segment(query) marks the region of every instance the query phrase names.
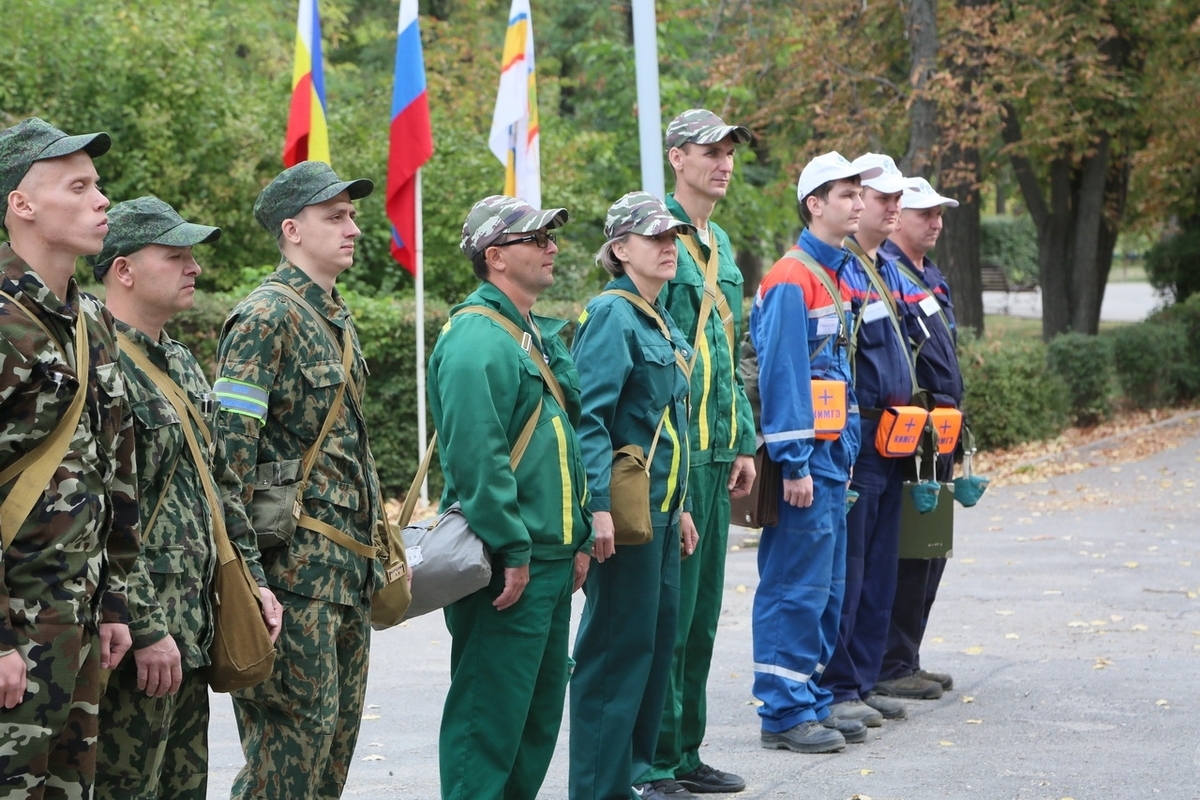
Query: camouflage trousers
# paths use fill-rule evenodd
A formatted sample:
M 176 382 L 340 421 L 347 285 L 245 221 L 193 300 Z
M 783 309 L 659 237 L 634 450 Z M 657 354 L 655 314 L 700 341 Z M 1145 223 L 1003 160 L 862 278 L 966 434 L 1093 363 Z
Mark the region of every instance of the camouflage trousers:
M 207 793 L 209 701 L 207 684 L 201 670 L 184 670 L 181 688 L 174 696 L 150 697 L 137 687 L 137 669 L 131 653 L 111 677 L 106 692 L 101 699 L 95 797 L 100 800 L 205 800 Z
M 97 705 L 99 690 L 99 642 L 97 633 L 78 625 L 23 623 L 16 625 L 19 656 L 26 662 L 28 686 L 22 702 L 13 709 L 0 708 L 0 800 L 58 798 L 81 800 L 90 799 L 96 768 Z
M 234 710 L 247 763 L 235 778 L 231 793 L 233 800 L 260 798 L 268 800 L 332 800 L 340 797 L 356 745 L 363 707 L 369 660 L 370 628 L 370 606 L 348 606 L 316 600 L 279 589 L 274 590 L 284 610 L 282 628 L 276 647 L 278 653 L 272 675 L 261 684 L 233 693 Z

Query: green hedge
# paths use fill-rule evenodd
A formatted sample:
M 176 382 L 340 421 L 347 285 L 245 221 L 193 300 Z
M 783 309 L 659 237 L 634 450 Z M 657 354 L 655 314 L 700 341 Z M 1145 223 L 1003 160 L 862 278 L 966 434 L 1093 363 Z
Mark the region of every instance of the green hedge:
M 1143 408 L 1167 406 L 1200 397 L 1200 295 L 1193 295 L 1188 301 L 1171 306 L 1141 324 L 1119 328 L 1106 335 L 1111 339 L 1114 365 L 1122 393 L 1133 406 Z
M 1056 336 L 1049 344 L 1047 350 L 1048 367 L 1065 382 L 1068 391 L 1069 411 L 1074 422 L 1079 425 L 1093 425 L 1108 417 L 1111 412 L 1111 397 L 1113 389 L 1113 363 L 1110 339 L 1073 332 Z
M 965 336 L 960 339 L 959 358 L 965 385 L 964 410 L 981 449 L 1004 448 L 1027 441 L 1048 438 L 1058 434 L 1065 427 L 1068 410 L 1066 383 L 1048 367 L 1046 345 L 1036 340 L 1003 340 L 987 341 Z

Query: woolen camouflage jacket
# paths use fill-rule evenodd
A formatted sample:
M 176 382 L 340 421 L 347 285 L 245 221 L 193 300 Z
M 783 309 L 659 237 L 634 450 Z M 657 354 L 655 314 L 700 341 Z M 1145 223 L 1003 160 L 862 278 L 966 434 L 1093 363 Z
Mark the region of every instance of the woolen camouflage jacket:
M 219 341 L 219 379 L 238 382 L 255 402 L 240 410 L 221 404 L 216 428 L 225 439 L 231 464 L 243 483 L 241 501 L 249 508 L 258 466 L 299 459 L 316 439 L 339 386 L 347 381 L 341 362 L 341 331 L 349 326 L 355 351 L 349 380 L 363 397 L 367 369 L 349 311 L 336 289 L 329 295 L 296 266 L 286 263 L 264 280 L 264 284 L 287 283 L 325 318 L 316 322 L 295 301 L 258 287 L 231 312 Z M 305 513 L 340 530 L 364 545 L 375 545 L 375 525 L 383 516 L 378 477 L 361 411 L 347 389 L 343 406 L 321 447 L 302 499 Z M 346 605 L 367 604 L 380 576 L 373 562 L 316 532 L 300 528 L 290 545 L 268 548 L 261 554 L 268 585 L 305 596 Z M 260 397 L 266 400 L 261 412 L 252 408 Z
M 71 279 L 64 304 L 7 244 L 0 245 L 1 289 L 30 311 L 52 332 L 54 341 L 8 298 L 0 297 L 0 470 L 37 446 L 52 430 L 71 404 L 78 383 L 74 350 L 74 326 L 81 317 L 89 329 L 90 363 L 86 404 L 67 453 L 37 504 L 0 560 L 0 655 L 23 641 L 22 627 L 25 623 L 95 625 L 101 622 L 127 622 L 126 575 L 134 566 L 139 544 L 132 417 L 119 367 L 112 317 L 95 298 L 82 293 Z M 0 487 L 0 503 L 7 498 L 13 483 Z
M 138 488 L 142 537 L 141 562 L 144 569 L 131 576 L 129 593 L 130 625 L 135 647 L 147 647 L 170 633 L 176 640 L 185 669 L 207 666 L 212 638 L 212 608 L 211 583 L 216 563 L 211 512 L 199 474 L 193 462 L 179 416 L 148 375 L 123 350 L 120 361 L 134 418 L 134 435 L 139 469 Z M 116 328 L 185 391 L 196 408 L 203 412 L 203 398 L 211 389 L 192 353 L 164 333 L 157 343 L 144 333 L 118 320 Z M 215 436 L 212 453 L 205 453 L 223 504 L 225 521 L 230 540 L 241 547 L 257 581 L 266 586 L 253 534 L 240 499 L 240 481 L 228 465 L 222 440 Z M 204 438 L 190 419 L 197 443 L 204 449 Z M 156 509 L 153 525 L 147 525 Z

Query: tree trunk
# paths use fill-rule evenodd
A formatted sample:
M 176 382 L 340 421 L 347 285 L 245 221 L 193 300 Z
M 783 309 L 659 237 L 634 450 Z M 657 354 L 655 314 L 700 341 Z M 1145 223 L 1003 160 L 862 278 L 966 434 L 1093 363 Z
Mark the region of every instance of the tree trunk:
M 980 266 L 980 197 L 977 187 L 980 165 L 979 152 L 974 148 L 965 148 L 954 142 L 946 147 L 941 171 L 944 177 L 938 190 L 943 194 L 958 200 L 961 204 L 956 208 L 946 207 L 944 214 L 944 227 L 937 250 L 938 262 L 945 273 L 953 294 L 957 321 L 960 326 L 973 328 L 979 336 L 985 330 L 982 297 L 982 282 Z
M 927 177 L 933 172 L 933 149 L 938 140 L 937 103 L 926 95 L 927 85 L 937 66 L 938 41 L 936 23 L 936 0 L 911 0 L 904 14 L 906 32 L 910 45 L 911 62 L 910 81 L 913 92 L 913 100 L 909 108 L 910 136 L 908 151 L 898 166 L 905 175 Z
M 743 297 L 753 297 L 762 279 L 763 259 L 755 249 L 742 249 L 736 253 L 736 263 L 744 278 L 743 289 Z M 759 242 L 756 236 L 755 241 L 756 247 Z

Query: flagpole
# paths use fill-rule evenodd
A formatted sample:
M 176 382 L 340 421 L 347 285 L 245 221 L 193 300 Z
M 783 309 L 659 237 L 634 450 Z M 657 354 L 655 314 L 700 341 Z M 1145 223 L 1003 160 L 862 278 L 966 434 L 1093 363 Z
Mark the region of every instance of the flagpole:
M 416 349 L 417 406 L 419 450 L 418 461 L 422 458 L 427 446 L 425 367 L 425 331 L 423 258 L 422 187 L 421 169 L 417 168 L 415 175 L 415 235 Z M 426 474 L 421 484 L 419 497 L 423 504 L 429 504 L 428 478 Z

